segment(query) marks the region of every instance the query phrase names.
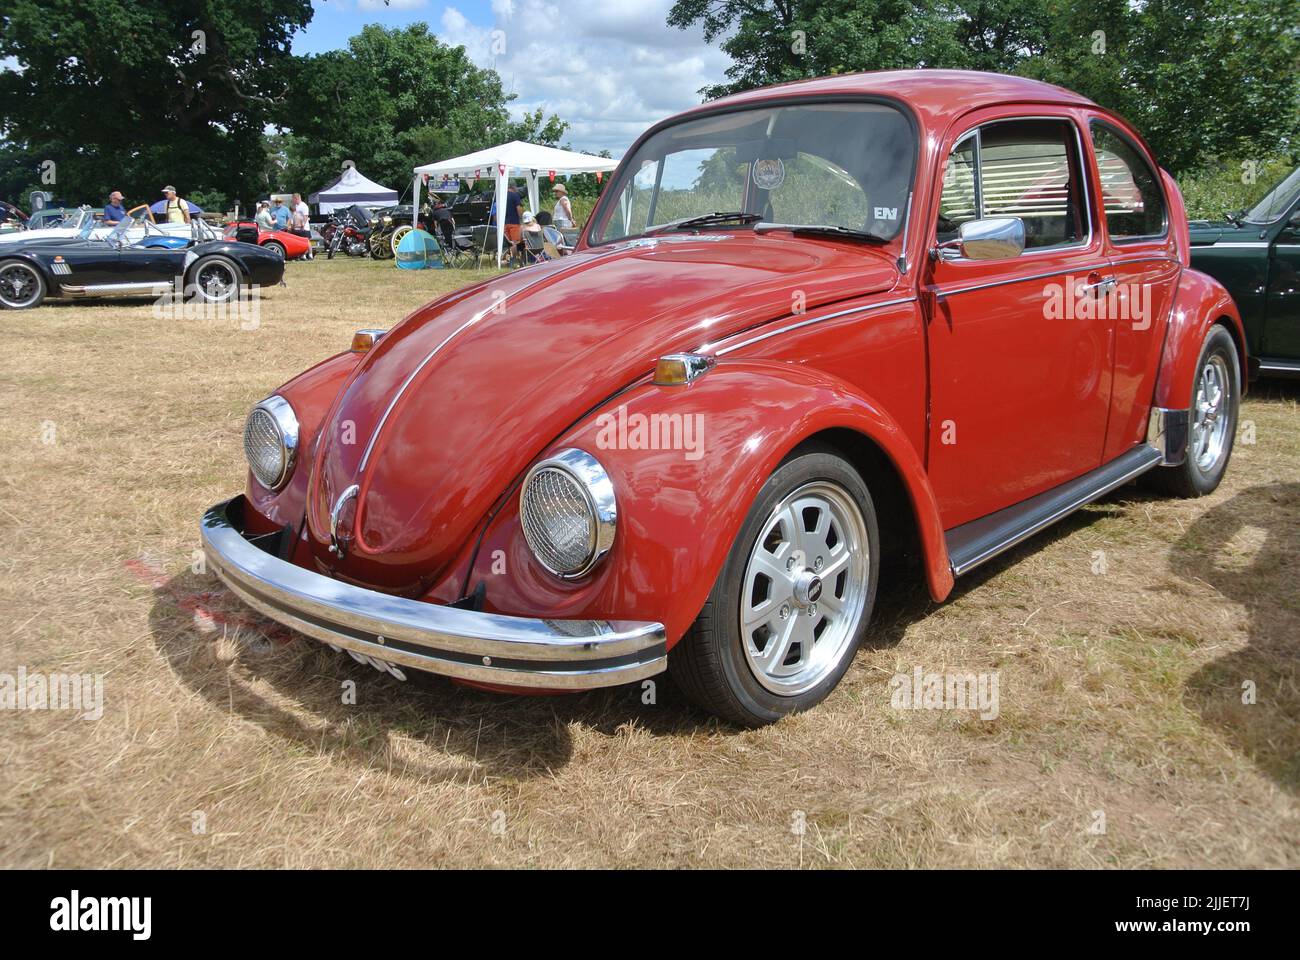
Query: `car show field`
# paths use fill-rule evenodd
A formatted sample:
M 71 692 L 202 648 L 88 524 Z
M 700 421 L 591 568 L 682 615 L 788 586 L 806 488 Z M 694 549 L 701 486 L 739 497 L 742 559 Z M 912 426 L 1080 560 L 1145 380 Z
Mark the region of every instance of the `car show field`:
M 50 302 L 0 327 L 8 362 L 0 373 L 6 464 L 0 518 L 1 661 L 36 671 L 103 675 L 102 720 L 90 723 L 71 712 L 15 711 L 8 715 L 0 796 L 0 862 L 25 867 L 807 866 L 1293 867 L 1300 865 L 1300 680 L 1295 652 L 1300 629 L 1300 381 L 1259 381 L 1243 399 L 1232 462 L 1219 489 L 1204 499 L 1170 500 L 1129 483 L 962 579 L 946 602 L 934 603 L 913 570 L 883 569 L 873 623 L 842 681 L 819 708 L 746 732 L 690 707 L 668 679 L 568 696 L 523 697 L 481 692 L 427 676 L 402 682 L 283 628 L 238 602 L 203 563 L 197 521 L 205 508 L 244 486 L 243 424 L 250 406 L 292 375 L 347 347 L 358 328 L 388 329 L 411 310 L 487 275 L 470 269 L 402 271 L 368 258 L 286 263 L 285 284 L 260 290 L 254 313 L 189 319 L 140 298 Z M 950 673 L 996 677 L 996 701 L 983 713 L 939 709 L 904 694 Z

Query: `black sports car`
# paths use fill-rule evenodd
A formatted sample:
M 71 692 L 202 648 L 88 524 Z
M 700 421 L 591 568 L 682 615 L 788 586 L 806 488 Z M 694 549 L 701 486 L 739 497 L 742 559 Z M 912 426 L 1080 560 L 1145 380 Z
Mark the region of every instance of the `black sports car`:
M 0 308 L 23 309 L 39 306 L 46 297 L 157 296 L 173 289 L 179 279 L 186 293 L 211 304 L 236 300 L 245 285 L 269 286 L 282 282 L 285 262 L 274 253 L 256 245 L 230 240 L 210 240 L 202 225 L 196 225 L 191 239 L 166 235 L 151 225 L 145 225 L 145 237 L 129 243 L 126 231 L 140 223 L 127 219 L 103 239 L 92 239 L 93 218 L 86 217 L 77 237 L 35 239 L 0 247 Z

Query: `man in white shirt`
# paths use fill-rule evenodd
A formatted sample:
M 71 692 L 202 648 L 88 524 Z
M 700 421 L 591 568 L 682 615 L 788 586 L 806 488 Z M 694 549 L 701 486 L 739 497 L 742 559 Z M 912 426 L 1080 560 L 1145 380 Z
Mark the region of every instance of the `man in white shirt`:
M 314 250 L 310 247 L 310 230 L 309 209 L 299 193 L 293 193 L 291 212 L 292 232 L 305 237 L 309 240 L 309 246 L 306 260 L 314 259 Z

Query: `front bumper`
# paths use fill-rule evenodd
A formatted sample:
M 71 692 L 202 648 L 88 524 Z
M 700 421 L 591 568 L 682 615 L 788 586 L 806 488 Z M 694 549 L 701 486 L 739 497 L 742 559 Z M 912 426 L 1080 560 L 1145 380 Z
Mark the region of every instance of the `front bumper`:
M 265 551 L 243 533 L 243 496 L 211 507 L 202 519 L 201 534 L 208 565 L 241 600 L 270 618 L 325 643 L 388 663 L 480 683 L 551 690 L 581 690 L 629 683 L 661 673 L 667 666 L 666 638 L 663 624 L 639 621 L 549 620 L 499 615 L 397 597 L 351 585 L 307 570 Z

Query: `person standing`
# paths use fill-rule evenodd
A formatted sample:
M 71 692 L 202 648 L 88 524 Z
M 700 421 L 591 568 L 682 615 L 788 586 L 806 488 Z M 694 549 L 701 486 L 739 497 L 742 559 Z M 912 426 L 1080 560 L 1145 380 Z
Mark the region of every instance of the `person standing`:
M 163 223 L 190 223 L 191 220 L 188 203 L 177 195 L 176 187 L 167 184 L 162 190 L 165 200 L 162 218 Z
M 509 185 L 506 194 L 506 209 L 504 221 L 504 236 L 511 246 L 511 259 L 516 260 L 522 256 L 522 197 L 516 188 Z
M 258 204 L 258 208 L 256 213 L 254 219 L 260 228 L 269 231 L 274 229 L 274 221 L 270 211 L 269 201 L 262 200 Z
M 108 203 L 104 206 L 102 222 L 106 225 L 113 226 L 127 219 L 127 212 L 123 205 L 123 196 L 121 192 L 115 190 L 108 196 Z
M 308 205 L 303 201 L 300 193 L 294 193 L 292 201 L 292 233 L 304 237 L 308 240 L 308 249 L 305 259 L 310 260 L 314 259 L 314 252 L 311 247 L 310 216 Z
M 276 196 L 273 201 L 272 217 L 275 225 L 275 230 L 287 230 L 290 219 L 290 213 L 280 197 Z
M 559 228 L 570 228 L 574 227 L 573 213 L 570 200 L 567 195 L 567 188 L 562 184 L 557 183 L 553 185 L 552 189 L 556 199 L 553 218 L 555 226 Z

